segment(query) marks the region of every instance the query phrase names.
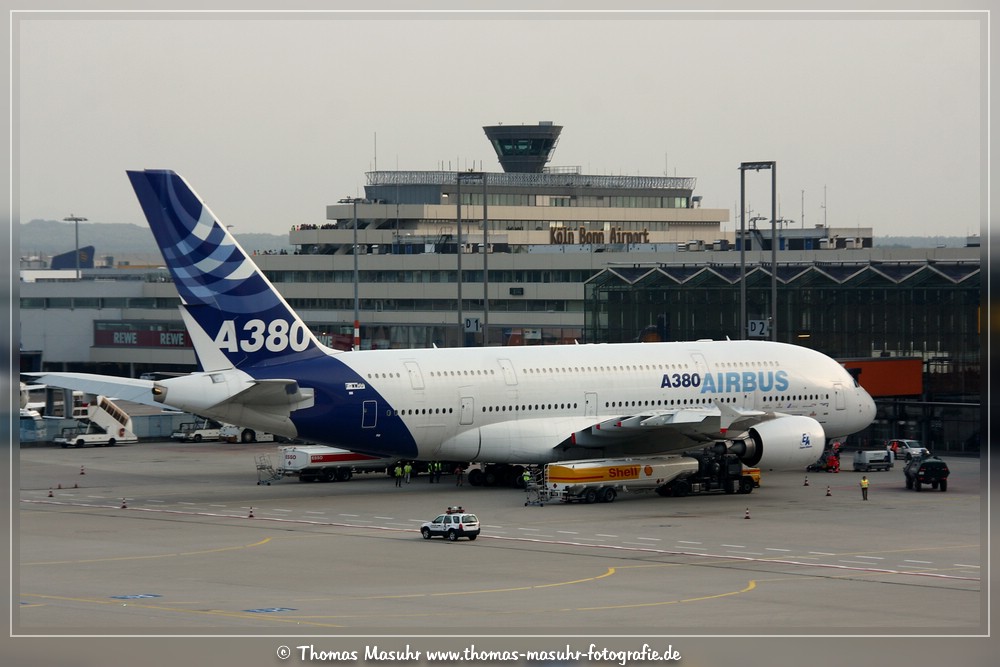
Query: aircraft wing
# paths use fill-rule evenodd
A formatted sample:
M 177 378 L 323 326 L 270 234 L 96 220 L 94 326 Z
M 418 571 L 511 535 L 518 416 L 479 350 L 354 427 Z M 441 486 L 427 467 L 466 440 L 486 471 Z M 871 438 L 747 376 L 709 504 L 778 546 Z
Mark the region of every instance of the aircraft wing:
M 152 393 L 154 382 L 150 380 L 137 379 L 81 373 L 25 373 L 24 375 L 36 378 L 39 383 L 71 390 L 81 391 L 92 394 L 105 396 L 112 399 L 119 399 L 152 406 L 162 408 L 162 404 L 155 402 Z
M 575 435 L 576 444 L 586 447 L 605 447 L 619 440 L 625 448 L 631 442 L 643 452 L 654 451 L 661 446 L 660 452 L 683 448 L 695 442 L 707 442 L 741 434 L 754 425 L 781 416 L 776 413 L 732 407 L 715 401 L 715 404 L 701 407 L 644 410 L 634 414 L 602 419 Z

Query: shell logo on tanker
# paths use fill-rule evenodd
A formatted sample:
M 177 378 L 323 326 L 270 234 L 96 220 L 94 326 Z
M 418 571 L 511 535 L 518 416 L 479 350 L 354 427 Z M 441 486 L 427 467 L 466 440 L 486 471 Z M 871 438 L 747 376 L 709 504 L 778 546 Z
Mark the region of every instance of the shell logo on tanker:
M 638 477 L 640 466 L 636 465 L 632 465 L 630 466 L 613 466 L 608 469 L 608 477 L 613 479 L 618 478 L 626 478 L 633 479 Z

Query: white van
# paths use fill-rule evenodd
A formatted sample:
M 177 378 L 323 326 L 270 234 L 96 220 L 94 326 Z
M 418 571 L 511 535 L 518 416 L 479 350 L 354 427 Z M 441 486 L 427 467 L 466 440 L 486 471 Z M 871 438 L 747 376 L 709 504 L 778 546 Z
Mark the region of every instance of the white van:
M 890 451 L 886 449 L 878 450 L 859 450 L 855 452 L 853 460 L 853 470 L 866 472 L 872 470 L 890 470 L 893 466 L 892 456 Z

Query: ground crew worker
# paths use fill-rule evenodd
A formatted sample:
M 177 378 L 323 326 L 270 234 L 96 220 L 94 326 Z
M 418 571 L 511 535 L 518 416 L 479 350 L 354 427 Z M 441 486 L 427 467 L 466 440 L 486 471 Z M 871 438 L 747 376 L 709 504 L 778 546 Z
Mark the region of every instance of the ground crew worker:
M 523 472 L 522 478 L 526 488 L 531 482 L 531 474 L 529 470 L 525 468 L 524 474 Z
M 412 470 L 412 466 L 410 462 L 408 462 L 404 466 L 404 470 L 405 482 L 409 485 Z
M 456 467 L 454 472 L 456 477 L 456 486 L 464 486 L 463 477 L 464 471 L 460 465 Z
M 401 487 L 403 472 L 402 466 L 398 462 L 394 469 L 395 485 L 397 487 Z
M 432 462 L 428 463 L 428 477 L 429 483 L 434 483 L 435 479 L 435 470 L 436 462 Z
M 435 482 L 440 483 L 443 467 L 443 463 L 439 461 L 436 462 L 435 477 Z
M 862 497 L 864 501 L 868 501 L 868 495 L 869 481 L 866 476 L 863 476 L 860 482 L 860 485 L 862 493 Z

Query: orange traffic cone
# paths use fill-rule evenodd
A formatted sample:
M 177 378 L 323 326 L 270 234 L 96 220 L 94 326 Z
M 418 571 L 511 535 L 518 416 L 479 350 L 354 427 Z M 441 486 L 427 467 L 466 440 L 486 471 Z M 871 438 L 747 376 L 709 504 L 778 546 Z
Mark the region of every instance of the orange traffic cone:
M 826 491 L 826 496 L 832 496 L 831 490 L 829 484 Z
M 48 497 L 51 498 L 53 497 L 53 492 L 51 488 L 50 488 L 48 493 Z
M 749 509 L 747 506 L 745 514 L 744 519 L 749 519 L 751 518 Z
M 85 470 L 84 466 L 81 466 L 80 473 L 80 475 L 85 475 Z
M 809 476 L 806 476 L 804 482 L 803 486 L 809 486 L 808 477 Z
M 126 499 L 124 498 L 122 498 L 121 510 L 122 509 L 127 509 Z
M 254 518 L 254 516 L 253 507 L 250 507 L 248 518 Z

